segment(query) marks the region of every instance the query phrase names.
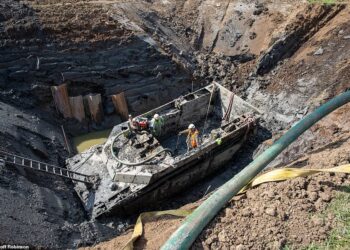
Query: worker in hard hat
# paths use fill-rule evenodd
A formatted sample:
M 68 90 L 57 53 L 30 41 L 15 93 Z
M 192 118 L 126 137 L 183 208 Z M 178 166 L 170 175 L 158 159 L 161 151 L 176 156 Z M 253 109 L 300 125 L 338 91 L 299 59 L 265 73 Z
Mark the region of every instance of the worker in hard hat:
M 153 135 L 157 137 L 161 136 L 162 132 L 162 128 L 164 124 L 164 119 L 159 114 L 155 114 L 152 119 L 150 123 L 150 127 Z
M 189 151 L 191 149 L 197 148 L 199 145 L 199 132 L 196 128 L 194 124 L 190 124 L 188 127 L 188 133 L 186 141 Z
M 198 147 L 199 145 L 199 132 L 196 128 L 194 124 L 190 124 L 187 129 L 180 132 L 179 133 L 179 137 L 182 133 L 183 134 L 187 133 L 187 136 L 186 141 L 188 150 L 190 150 Z

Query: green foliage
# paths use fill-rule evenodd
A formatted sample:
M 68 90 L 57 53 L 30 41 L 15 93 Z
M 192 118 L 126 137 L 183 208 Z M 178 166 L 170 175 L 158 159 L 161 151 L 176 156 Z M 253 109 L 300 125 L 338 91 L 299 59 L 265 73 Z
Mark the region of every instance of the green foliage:
M 328 5 L 335 4 L 339 4 L 349 2 L 345 0 L 308 0 L 309 3 L 318 4 L 324 4 Z
M 334 214 L 336 219 L 337 225 L 335 229 L 331 233 L 327 240 L 321 244 L 312 244 L 304 250 L 331 250 L 335 249 L 340 250 L 344 249 L 349 249 L 350 243 L 350 186 L 341 188 L 342 193 L 337 196 L 331 203 L 327 209 L 326 213 L 330 213 Z M 290 249 L 289 247 L 285 250 Z

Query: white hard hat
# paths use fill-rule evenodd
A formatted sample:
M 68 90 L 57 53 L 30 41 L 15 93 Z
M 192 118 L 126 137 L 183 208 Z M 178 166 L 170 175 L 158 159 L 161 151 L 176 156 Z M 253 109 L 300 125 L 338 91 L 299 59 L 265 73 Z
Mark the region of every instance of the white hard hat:
M 154 119 L 159 119 L 160 115 L 159 117 L 159 114 L 155 114 L 154 117 Z
M 195 125 L 194 124 L 190 124 L 188 127 L 188 129 L 194 129 L 195 127 Z

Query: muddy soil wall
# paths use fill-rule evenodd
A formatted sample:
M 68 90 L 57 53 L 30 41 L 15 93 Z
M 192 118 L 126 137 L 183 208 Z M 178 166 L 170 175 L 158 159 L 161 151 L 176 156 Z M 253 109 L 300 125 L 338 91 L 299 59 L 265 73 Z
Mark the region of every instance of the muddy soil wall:
M 65 119 L 58 115 L 54 106 L 50 86 L 67 83 L 70 96 L 85 95 L 91 93 L 101 93 L 104 111 L 107 122 L 96 129 L 113 125 L 118 122 L 110 96 L 124 91 L 130 112 L 138 114 L 164 103 L 191 89 L 190 75 L 178 65 L 155 44 L 151 44 L 139 36 L 121 28 L 119 24 L 109 17 L 101 4 L 76 1 L 18 1 L 5 0 L 0 2 L 0 138 L 2 142 L 0 148 L 62 166 L 67 155 L 60 125 L 64 124 L 67 134 L 83 133 L 92 128 L 71 119 Z M 25 170 L 14 169 L 6 166 L 0 170 L 0 221 L 0 244 L 17 244 L 48 248 L 71 248 L 86 244 L 93 244 L 96 240 L 111 237 L 125 226 L 126 221 L 92 222 L 87 218 L 70 182 Z
M 129 107 L 132 112 L 139 113 L 159 105 L 169 100 L 178 94 L 178 87 L 187 92 L 190 88 L 189 79 L 187 74 L 179 69 L 171 60 L 157 51 L 154 47 L 139 39 L 135 39 L 124 46 L 116 46 L 110 43 L 97 48 L 93 47 L 76 50 L 46 46 L 32 46 L 21 48 L 2 48 L 0 62 L 0 84 L 3 98 L 11 102 L 14 96 L 22 97 L 12 103 L 28 108 L 50 103 L 52 99 L 49 86 L 67 82 L 69 91 L 71 95 L 85 94 L 93 92 L 101 92 L 104 96 L 105 101 L 111 95 L 125 91 Z M 106 109 L 113 109 L 112 102 L 108 101 Z
M 59 1 L 39 2 L 35 1 L 15 2 L 7 0 L 1 3 L 0 30 L 0 98 L 8 103 L 28 110 L 32 109 L 39 113 L 52 103 L 50 86 L 68 82 L 68 90 L 70 95 L 85 95 L 93 92 L 102 94 L 105 114 L 112 114 L 114 109 L 110 96 L 124 91 L 126 96 L 130 112 L 138 114 L 162 104 L 191 89 L 191 76 L 173 61 L 159 46 L 140 34 L 136 34 L 124 28 L 107 13 L 110 6 L 88 1 L 85 5 L 76 1 Z

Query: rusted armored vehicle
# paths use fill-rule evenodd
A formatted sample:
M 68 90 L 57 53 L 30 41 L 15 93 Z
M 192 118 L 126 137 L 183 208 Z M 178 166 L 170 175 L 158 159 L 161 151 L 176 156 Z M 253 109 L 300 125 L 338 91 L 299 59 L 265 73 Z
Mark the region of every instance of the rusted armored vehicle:
M 67 160 L 68 169 L 87 175 L 93 175 L 98 176 L 99 181 L 92 187 L 81 182 L 75 182 L 75 189 L 89 214 L 94 218 L 104 215 L 120 215 L 143 210 L 149 206 L 186 188 L 203 178 L 216 172 L 231 160 L 234 155 L 254 129 L 258 121 L 260 114 L 259 110 L 217 83 L 214 83 L 150 111 L 138 117 L 151 119 L 154 114 L 159 114 L 164 122 L 160 134 L 156 136 L 146 129 L 134 132 L 129 129 L 129 123 L 125 122 L 115 126 L 105 144 L 96 146 Z M 186 133 L 180 135 L 179 132 L 186 130 L 189 124 L 195 124 L 199 131 L 200 144 L 197 148 L 188 150 L 186 142 Z

